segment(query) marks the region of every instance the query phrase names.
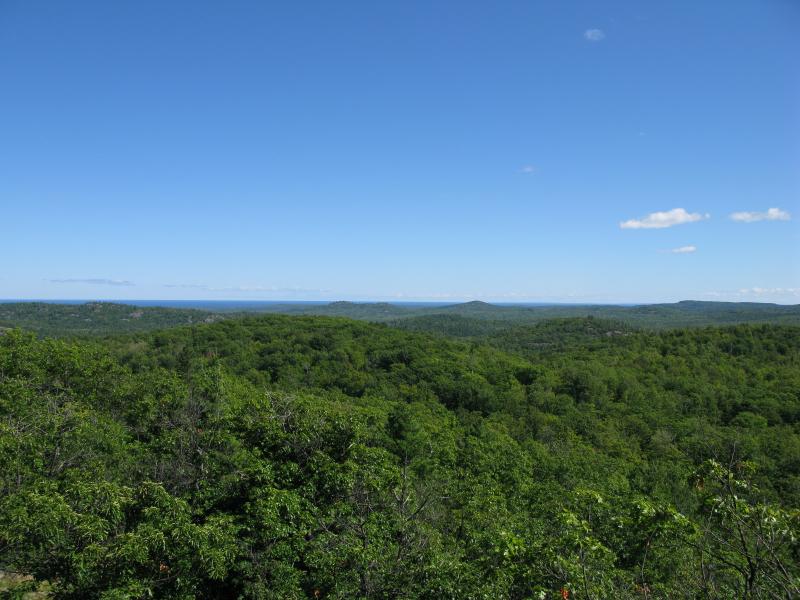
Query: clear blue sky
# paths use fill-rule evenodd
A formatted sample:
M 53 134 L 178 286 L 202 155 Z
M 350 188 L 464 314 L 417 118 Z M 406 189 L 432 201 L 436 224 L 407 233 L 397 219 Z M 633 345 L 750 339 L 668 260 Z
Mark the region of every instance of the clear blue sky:
M 315 299 L 474 299 L 514 301 L 669 301 L 687 298 L 800 302 L 800 4 L 792 0 L 676 1 L 481 1 L 155 2 L 0 0 L 0 298 Z

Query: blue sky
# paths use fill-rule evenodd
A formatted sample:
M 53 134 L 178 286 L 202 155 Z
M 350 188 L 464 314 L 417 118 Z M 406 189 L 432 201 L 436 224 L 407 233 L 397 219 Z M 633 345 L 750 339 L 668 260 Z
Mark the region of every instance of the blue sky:
M 0 298 L 201 299 L 339 299 L 635 302 L 712 299 L 800 302 L 800 5 L 791 0 L 558 2 L 529 1 L 373 2 L 52 2 L 0 0 Z

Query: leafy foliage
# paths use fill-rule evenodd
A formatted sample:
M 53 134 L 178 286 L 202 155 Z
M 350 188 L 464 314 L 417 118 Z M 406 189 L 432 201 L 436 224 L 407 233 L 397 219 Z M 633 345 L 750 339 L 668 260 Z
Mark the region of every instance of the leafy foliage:
M 494 329 L 464 342 L 344 319 L 268 315 L 103 340 L 45 341 L 15 330 L 0 334 L 0 566 L 34 578 L 27 587 L 48 583 L 53 597 L 68 598 L 562 598 L 771 598 L 795 598 L 800 582 L 800 328 L 760 324 L 651 333 L 609 328 L 620 324 L 560 320 L 522 332 Z

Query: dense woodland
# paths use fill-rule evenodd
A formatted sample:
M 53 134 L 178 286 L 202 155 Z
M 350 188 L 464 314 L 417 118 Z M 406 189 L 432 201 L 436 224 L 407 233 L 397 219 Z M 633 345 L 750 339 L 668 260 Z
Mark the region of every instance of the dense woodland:
M 621 321 L 633 326 L 651 329 L 749 323 L 800 324 L 800 305 L 780 305 L 764 303 L 746 303 L 691 301 L 663 304 L 634 305 L 630 306 L 566 304 L 546 305 L 493 304 L 477 301 L 458 304 L 435 306 L 382 303 L 368 303 L 336 302 L 325 305 L 298 306 L 290 304 L 266 307 L 266 311 L 283 313 L 328 316 L 338 316 L 377 322 L 394 321 L 424 317 L 462 317 L 474 320 L 489 320 L 520 324 L 533 324 L 547 319 L 591 317 Z
M 743 303 L 686 301 L 674 303 L 630 306 L 598 305 L 501 305 L 475 301 L 449 305 L 439 305 L 427 303 L 359 303 L 342 301 L 327 303 L 235 303 L 200 301 L 190 308 L 190 302 L 183 302 L 181 307 L 140 306 L 106 302 L 63 304 L 39 302 L 0 302 L 0 330 L 19 327 L 49 337 L 82 337 L 103 336 L 124 333 L 138 333 L 183 325 L 213 322 L 228 318 L 237 318 L 248 314 L 269 313 L 299 316 L 327 316 L 386 323 L 409 330 L 430 331 L 469 337 L 493 331 L 503 333 L 512 326 L 535 325 L 556 319 L 584 319 L 588 317 L 604 321 L 615 321 L 628 327 L 655 329 L 760 323 L 800 325 L 800 305 L 780 305 L 764 303 Z
M 603 318 L 574 318 L 525 323 L 463 315 L 421 315 L 384 325 L 339 318 L 283 315 L 237 316 L 212 323 L 89 339 L 44 339 L 17 329 L 0 332 L 0 568 L 33 578 L 4 592 L 10 596 L 36 589 L 60 598 L 517 598 L 792 598 L 800 596 L 800 326 L 756 324 L 655 331 Z
M 80 337 L 149 331 L 181 325 L 213 322 L 221 319 L 224 315 L 202 310 L 158 307 L 143 307 L 107 302 L 91 302 L 76 304 L 61 304 L 38 302 L 0 303 L 0 329 L 23 328 L 43 336 Z

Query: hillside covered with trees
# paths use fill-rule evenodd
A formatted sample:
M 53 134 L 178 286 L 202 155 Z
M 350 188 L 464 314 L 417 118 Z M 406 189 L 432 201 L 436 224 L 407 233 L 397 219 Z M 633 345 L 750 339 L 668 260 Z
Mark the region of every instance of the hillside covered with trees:
M 0 333 L 0 567 L 34 578 L 14 590 L 40 589 L 62 598 L 564 598 L 793 598 L 800 590 L 800 328 L 773 324 L 644 332 L 611 322 L 580 319 L 539 324 L 525 334 L 493 328 L 458 339 L 338 318 L 265 315 L 97 340 L 42 340 L 17 330 Z
M 749 323 L 768 323 L 800 325 L 800 305 L 782 305 L 765 303 L 737 302 L 685 301 L 673 303 L 633 305 L 548 304 L 536 305 L 512 304 L 493 304 L 477 301 L 448 305 L 411 305 L 384 303 L 335 302 L 325 305 L 298 306 L 289 304 L 265 306 L 264 311 L 300 315 L 338 316 L 380 322 L 428 318 L 466 318 L 476 320 L 488 320 L 520 324 L 532 324 L 545 320 L 554 319 L 595 317 L 601 319 L 621 321 L 631 326 L 654 329 Z
M 212 312 L 193 309 L 141 306 L 108 302 L 92 302 L 69 304 L 42 302 L 0 302 L 0 329 L 22 328 L 36 333 L 41 336 L 56 336 L 60 337 L 81 336 L 92 336 L 139 332 L 198 323 L 207 323 L 219 320 L 224 316 Z
M 430 303 L 373 303 L 367 302 L 293 303 L 201 301 L 181 301 L 170 307 L 108 302 L 63 303 L 47 302 L 0 302 L 0 329 L 21 328 L 52 337 L 93 337 L 145 332 L 185 325 L 213 322 L 255 314 L 270 313 L 297 316 L 328 316 L 383 323 L 412 331 L 424 331 L 459 337 L 479 337 L 493 333 L 506 334 L 513 326 L 539 326 L 552 329 L 551 321 L 593 319 L 591 328 L 603 327 L 610 322 L 615 322 L 614 329 L 657 329 L 752 323 L 800 325 L 800 305 L 782 305 L 763 303 L 705 302 L 688 301 L 675 303 L 631 306 L 603 305 L 503 305 L 475 302 L 446 305 Z

